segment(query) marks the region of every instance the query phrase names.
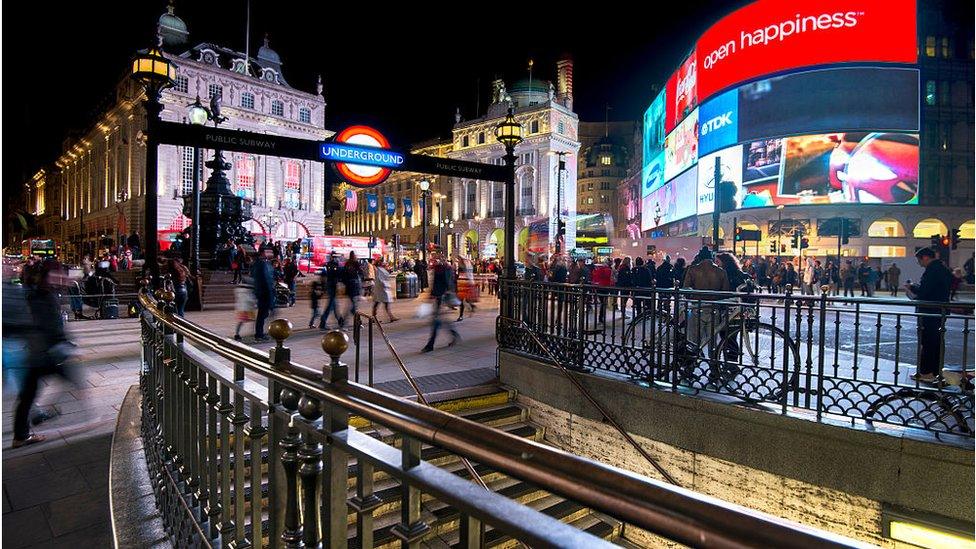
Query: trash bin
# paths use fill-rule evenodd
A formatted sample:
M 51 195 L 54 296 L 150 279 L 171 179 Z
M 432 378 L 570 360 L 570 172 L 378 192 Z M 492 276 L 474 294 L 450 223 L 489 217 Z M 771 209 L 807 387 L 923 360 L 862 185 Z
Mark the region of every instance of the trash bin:
M 407 298 L 415 298 L 419 293 L 419 283 L 417 275 L 411 272 L 401 272 L 396 275 L 396 296 L 398 299 Z

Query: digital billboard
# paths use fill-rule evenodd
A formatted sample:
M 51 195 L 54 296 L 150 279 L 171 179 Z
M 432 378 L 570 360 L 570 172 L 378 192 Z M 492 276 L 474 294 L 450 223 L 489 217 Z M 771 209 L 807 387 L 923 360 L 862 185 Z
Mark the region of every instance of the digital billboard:
M 665 138 L 665 161 L 664 180 L 668 181 L 695 163 L 698 156 L 698 111 L 694 110 Z
M 865 0 L 784 2 L 780 0 L 759 0 L 732 13 L 712 26 L 701 36 L 696 45 L 696 53 L 699 64 L 696 81 L 698 98 L 702 101 L 719 91 L 760 76 L 799 68 L 839 63 L 863 62 L 878 63 L 915 63 L 917 58 L 916 41 L 916 0 Z
M 643 162 L 645 165 L 651 160 L 655 158 L 663 151 L 664 141 L 666 135 L 665 124 L 665 91 L 661 91 L 645 112 L 643 123 Z
M 738 208 L 743 193 L 742 174 L 742 168 L 743 146 L 735 146 L 702 157 L 698 166 L 697 189 L 697 214 L 704 214 L 711 213 L 714 207 L 716 183 L 715 172 L 717 158 L 721 177 L 718 183 L 724 185 L 731 191 L 727 194 L 736 202 L 732 209 Z
M 696 214 L 696 204 L 698 173 L 698 168 L 692 168 L 657 189 L 642 199 L 642 215 L 641 230 L 646 231 Z
M 859 67 L 825 69 L 789 74 L 747 84 L 738 88 L 738 102 L 735 107 L 737 138 L 743 140 L 825 132 L 858 130 L 871 131 L 884 130 L 914 132 L 919 131 L 919 74 L 916 69 L 896 68 Z M 731 90 L 702 105 L 701 121 L 704 129 L 707 109 L 712 117 L 733 109 L 727 105 L 712 109 L 711 103 L 717 101 L 726 103 Z M 702 132 L 703 142 L 706 134 Z
M 724 175 L 719 182 L 734 188 L 729 207 L 736 209 L 793 204 L 819 204 L 859 202 L 913 204 L 918 200 L 918 142 L 920 112 L 915 0 L 800 0 L 793 2 L 758 0 L 718 21 L 701 36 L 690 55 L 683 59 L 644 115 L 644 155 L 642 169 L 642 206 L 654 195 L 657 204 L 665 187 L 694 167 L 696 174 L 696 214 L 710 213 L 714 207 L 714 162 L 717 157 Z M 658 221 L 642 220 L 642 227 L 660 227 Z M 645 206 L 641 216 L 653 215 Z
M 697 62 L 694 50 L 685 60 L 673 75 L 669 79 L 666 85 L 665 94 L 667 99 L 665 112 L 666 118 L 665 131 L 670 132 L 681 120 L 692 112 L 698 106 L 697 85 Z

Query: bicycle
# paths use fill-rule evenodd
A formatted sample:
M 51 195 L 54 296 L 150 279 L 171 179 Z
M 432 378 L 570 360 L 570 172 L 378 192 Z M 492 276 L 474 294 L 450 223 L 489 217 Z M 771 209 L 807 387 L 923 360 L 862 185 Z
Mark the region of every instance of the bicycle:
M 785 403 L 790 393 L 800 393 L 800 360 L 799 345 L 780 328 L 758 319 L 755 309 L 745 301 L 734 301 L 727 304 L 699 301 L 696 322 L 699 328 L 705 323 L 705 335 L 696 343 L 687 338 L 689 318 L 696 314 L 696 310 L 686 309 L 677 322 L 672 313 L 660 307 L 646 310 L 632 320 L 624 333 L 624 342 L 635 342 L 637 330 L 642 329 L 641 347 L 649 345 L 659 360 L 669 365 L 662 373 L 678 372 L 679 385 L 731 395 L 750 403 L 767 402 Z M 783 356 L 787 353 L 791 372 L 785 387 L 776 381 L 782 374 Z M 747 282 L 735 290 L 750 295 L 754 287 Z M 707 379 L 702 383 L 701 365 L 707 369 Z M 703 311 L 708 311 L 708 322 L 703 322 Z M 651 323 L 651 331 L 646 330 L 647 321 Z M 666 377 L 659 375 L 657 381 L 665 381 Z M 715 344 L 716 335 L 720 340 Z
M 871 402 L 864 414 L 864 419 L 868 426 L 873 427 L 876 421 L 933 431 L 938 438 L 940 432 L 955 434 L 969 435 L 973 433 L 973 398 L 974 394 L 973 375 L 964 371 L 952 370 L 944 370 L 944 376 L 939 383 L 932 384 L 932 388 L 918 387 L 902 387 Z

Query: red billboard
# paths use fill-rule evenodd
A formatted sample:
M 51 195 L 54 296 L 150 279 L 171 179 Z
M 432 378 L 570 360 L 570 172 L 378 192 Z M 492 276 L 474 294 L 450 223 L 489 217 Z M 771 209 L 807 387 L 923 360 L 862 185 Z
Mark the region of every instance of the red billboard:
M 759 76 L 786 70 L 815 65 L 852 62 L 874 62 L 913 63 L 917 62 L 916 0 L 866 0 L 786 2 L 779 0 L 759 0 L 727 16 L 711 27 L 699 40 L 691 59 L 697 58 L 697 99 L 702 100 L 723 89 Z
M 697 62 L 694 50 L 684 61 L 675 73 L 671 76 L 666 85 L 665 97 L 666 101 L 665 114 L 665 133 L 670 132 L 682 119 L 693 111 L 698 104 L 697 87 Z

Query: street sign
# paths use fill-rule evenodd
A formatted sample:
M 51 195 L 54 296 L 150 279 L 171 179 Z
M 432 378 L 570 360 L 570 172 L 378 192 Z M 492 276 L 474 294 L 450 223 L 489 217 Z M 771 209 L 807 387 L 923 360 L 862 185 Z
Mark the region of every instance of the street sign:
M 355 125 L 347 128 L 338 133 L 331 142 L 320 144 L 320 160 L 333 162 L 336 169 L 348 184 L 359 187 L 372 187 L 386 180 L 393 169 L 398 169 L 404 164 L 404 154 L 390 150 L 390 143 L 378 130 L 364 125 Z
M 155 131 L 158 142 L 167 144 L 275 156 L 313 160 L 318 160 L 318 150 L 320 142 L 316 141 L 234 130 L 162 121 L 156 123 Z
M 486 164 L 422 155 L 411 155 L 406 156 L 403 165 L 398 169 L 408 171 L 438 175 L 461 177 L 490 181 L 504 181 L 506 176 L 506 167 L 497 165 Z
M 595 250 L 596 254 L 601 255 L 609 255 L 613 253 L 614 249 L 613 247 L 596 247 Z

